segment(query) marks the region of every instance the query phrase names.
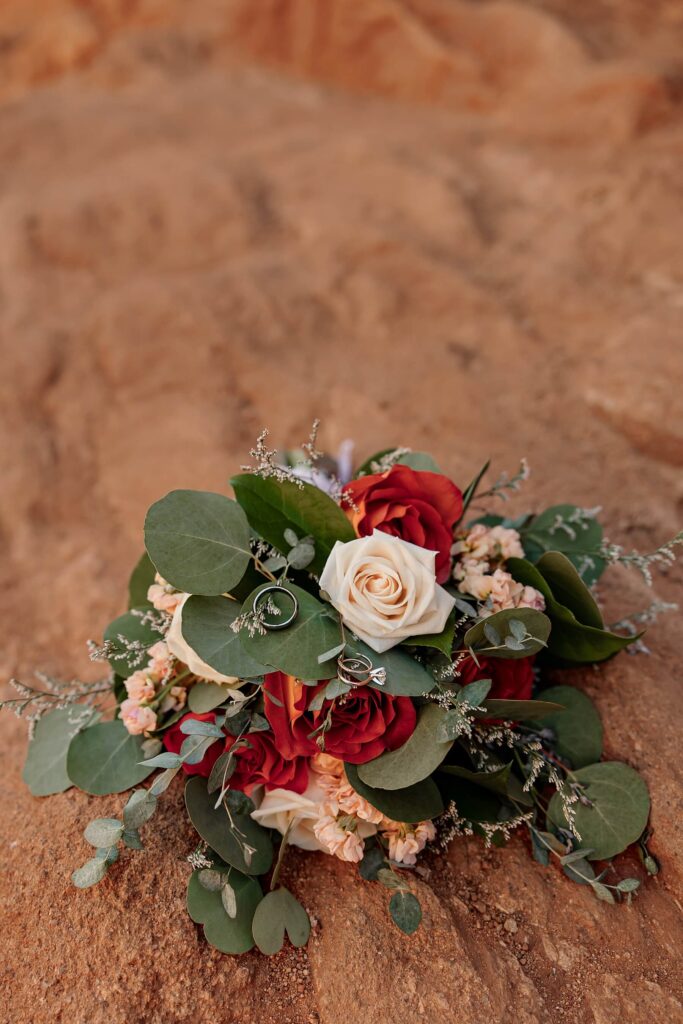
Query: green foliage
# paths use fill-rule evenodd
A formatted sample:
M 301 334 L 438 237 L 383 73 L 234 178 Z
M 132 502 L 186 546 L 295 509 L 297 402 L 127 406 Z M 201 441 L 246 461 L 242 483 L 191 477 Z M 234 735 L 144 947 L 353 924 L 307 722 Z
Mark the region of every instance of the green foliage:
M 188 690 L 188 709 L 192 712 L 201 714 L 209 712 L 216 708 L 226 700 L 228 695 L 225 686 L 216 683 L 204 682 L 197 682 Z
M 129 580 L 128 593 L 128 608 L 152 608 L 147 596 L 149 588 L 155 581 L 155 567 L 146 552 L 138 560 Z
M 108 848 L 114 846 L 122 837 L 124 830 L 122 822 L 117 819 L 105 818 L 100 818 L 94 820 L 89 823 L 84 832 L 84 837 L 89 844 L 97 848 Z
M 246 653 L 263 663 L 288 674 L 307 680 L 328 679 L 336 675 L 336 661 L 319 663 L 319 656 L 339 643 L 340 635 L 339 621 L 333 609 L 297 586 L 288 582 L 285 588 L 297 597 L 299 604 L 298 616 L 289 627 L 276 631 L 266 631 L 264 636 L 255 631 L 251 636 L 246 625 L 239 631 L 239 637 Z M 271 597 L 285 616 L 291 614 L 292 601 L 285 595 L 270 593 Z M 264 584 L 251 594 L 241 610 L 245 614 L 251 614 L 255 597 L 269 584 Z
M 67 756 L 67 773 L 72 783 L 82 790 L 92 795 L 104 795 L 122 792 L 135 786 L 144 780 L 151 773 L 152 767 L 140 763 L 142 743 L 140 737 L 131 736 L 120 720 L 96 724 L 77 734 L 71 742 Z
M 536 653 L 545 647 L 551 630 L 550 620 L 541 612 L 528 608 L 516 608 L 503 610 L 477 622 L 465 634 L 464 643 L 466 647 L 487 657 L 522 658 Z M 520 622 L 526 631 L 522 634 L 518 626 L 512 624 Z
M 182 612 L 182 633 L 185 640 L 201 659 L 223 675 L 247 678 L 260 675 L 267 671 L 266 666 L 247 653 L 241 641 L 240 634 L 233 631 L 232 626 L 242 611 L 240 603 L 225 597 L 212 597 L 192 596 L 185 602 Z
M 347 763 L 345 767 L 346 776 L 350 784 L 356 792 L 387 817 L 399 822 L 414 823 L 438 817 L 443 811 L 444 805 L 438 787 L 432 778 L 427 778 L 407 788 L 390 790 L 374 788 L 364 783 L 358 773 L 358 766 Z
M 603 729 L 599 714 L 590 698 L 576 687 L 560 685 L 543 690 L 543 697 L 562 705 L 564 710 L 553 712 L 538 719 L 535 725 L 540 728 L 551 728 L 555 735 L 554 747 L 559 756 L 568 761 L 573 768 L 580 768 L 599 762 L 602 752 Z
M 88 726 L 97 722 L 100 717 L 99 712 L 85 708 L 72 706 L 53 711 L 40 719 L 36 724 L 33 738 L 29 744 L 22 776 L 33 796 L 46 796 L 61 792 L 69 788 L 72 784 L 67 772 L 66 763 L 69 746 L 75 734 Z
M 575 830 L 581 838 L 578 845 L 589 860 L 604 860 L 613 857 L 639 838 L 646 826 L 650 807 L 650 802 L 646 784 L 636 771 L 626 764 L 612 761 L 595 764 L 580 769 L 572 774 L 572 781 L 580 784 L 589 803 L 579 802 L 575 804 Z M 562 808 L 562 802 L 558 793 L 551 798 L 547 817 L 551 824 L 565 829 L 569 827 Z
M 161 575 L 177 589 L 198 595 L 215 596 L 228 592 L 240 582 L 252 557 L 249 544 L 249 529 L 245 513 L 235 501 L 217 493 L 176 489 L 150 507 L 145 522 L 145 543 L 149 556 Z
M 389 906 L 391 917 L 400 930 L 409 935 L 416 931 L 422 919 L 422 913 L 420 903 L 412 893 L 400 889 L 392 894 Z
M 133 792 L 130 797 L 123 811 L 123 821 L 127 829 L 137 829 L 150 819 L 155 812 L 157 800 L 155 794 L 149 790 L 141 789 Z
M 262 898 L 261 888 L 257 880 L 233 869 L 228 871 L 220 868 L 220 874 L 226 881 L 213 891 L 204 887 L 199 880 L 200 872 L 195 871 L 189 881 L 187 895 L 187 907 L 189 915 L 195 923 L 203 925 L 205 939 L 214 947 L 224 953 L 237 954 L 246 952 L 253 947 L 252 924 L 254 914 Z M 227 881 L 234 895 L 234 916 L 227 913 L 222 896 L 222 890 Z
M 544 553 L 550 551 L 563 553 L 576 567 L 585 583 L 590 586 L 598 579 L 604 570 L 606 562 L 598 554 L 603 538 L 603 530 L 597 519 L 571 504 L 561 504 L 550 508 L 526 522 L 520 531 L 525 552 L 530 562 L 537 562 Z
M 492 699 L 488 698 L 483 702 L 484 712 L 474 711 L 474 717 L 481 717 L 517 721 L 524 721 L 538 718 L 539 716 L 562 711 L 564 706 L 554 702 L 542 700 L 518 700 Z
M 291 530 L 297 535 L 311 536 L 314 540 L 315 554 L 309 566 L 311 572 L 320 575 L 336 541 L 344 542 L 355 539 L 355 534 L 349 521 L 341 509 L 330 497 L 313 485 L 305 483 L 299 485 L 289 481 L 281 482 L 271 478 L 266 479 L 250 474 L 241 474 L 231 480 L 237 499 L 244 510 L 252 528 L 270 544 L 280 551 L 285 551 L 289 548 L 284 531 Z
M 426 634 L 411 638 L 404 642 L 401 646 L 416 647 L 426 647 L 438 650 L 447 657 L 450 658 L 452 654 L 456 627 L 457 614 L 454 610 L 450 615 L 442 632 L 433 634 Z
M 96 884 L 103 879 L 107 872 L 108 866 L 106 860 L 96 857 L 87 861 L 83 866 L 72 873 L 71 878 L 74 885 L 78 888 L 87 888 Z
M 116 618 L 104 631 L 104 641 L 116 647 L 116 651 L 108 656 L 109 663 L 116 674 L 125 679 L 147 662 L 145 650 L 160 640 L 161 636 L 148 622 L 144 622 L 141 617 L 149 610 L 143 607 L 131 610 Z M 135 645 L 128 648 L 125 643 Z M 123 642 L 118 638 L 123 637 Z
M 275 890 L 267 893 L 256 909 L 252 924 L 252 932 L 254 940 L 260 951 L 267 955 L 272 955 L 280 951 L 284 942 L 285 932 L 295 947 L 301 947 L 307 943 L 310 933 L 310 921 L 305 910 L 296 898 L 285 888 L 281 886 Z
M 405 465 L 416 471 L 437 473 L 443 476 L 443 472 L 438 464 L 430 454 L 419 451 L 409 451 L 402 455 L 397 461 L 396 465 Z
M 246 874 L 260 875 L 268 871 L 271 865 L 273 854 L 272 845 L 268 832 L 254 821 L 247 813 L 231 812 L 229 817 L 222 803 L 216 808 L 214 799 L 207 791 L 206 780 L 195 776 L 187 780 L 185 791 L 185 802 L 190 819 L 195 829 L 212 850 L 228 864 Z
M 598 609 L 591 594 L 569 560 L 562 553 L 552 552 L 543 556 L 535 566 L 525 559 L 509 559 L 507 565 L 514 578 L 523 584 L 533 586 L 543 594 L 546 602 L 546 612 L 553 624 L 548 644 L 549 653 L 562 660 L 578 663 L 592 663 L 607 660 L 638 638 L 634 636 L 625 637 L 614 634 L 605 629 Z
M 446 713 L 439 705 L 430 703 L 419 709 L 415 730 L 404 744 L 396 750 L 387 752 L 368 762 L 358 766 L 358 773 L 362 782 L 374 788 L 393 790 L 404 789 L 429 777 L 445 758 L 452 745 L 452 741 L 439 739 L 439 730 Z

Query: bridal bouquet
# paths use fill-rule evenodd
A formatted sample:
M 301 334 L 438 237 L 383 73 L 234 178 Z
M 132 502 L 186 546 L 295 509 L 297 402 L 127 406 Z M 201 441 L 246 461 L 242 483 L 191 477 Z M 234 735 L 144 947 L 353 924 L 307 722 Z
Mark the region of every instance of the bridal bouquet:
M 485 488 L 486 465 L 463 490 L 428 455 L 400 448 L 379 453 L 350 474 L 347 455 L 338 465 L 316 450 L 315 431 L 296 458 L 269 450 L 264 431 L 251 454 L 254 462 L 231 480 L 234 495 L 175 490 L 150 507 L 145 524 L 145 553 L 131 576 L 129 610 L 109 625 L 90 656 L 109 661 L 110 677 L 97 683 L 63 683 L 44 677 L 45 690 L 12 681 L 20 696 L 4 703 L 30 719 L 33 727 L 23 778 L 37 797 L 75 787 L 97 796 L 133 790 L 116 818 L 95 818 L 84 831 L 93 855 L 72 874 L 75 886 L 85 889 L 106 877 L 123 849 L 143 850 L 141 834 L 176 775 L 184 776 L 186 813 L 198 836 L 187 893 L 187 910 L 212 945 L 227 953 L 277 953 L 287 936 L 296 947 L 306 943 L 311 927 L 306 909 L 279 879 L 288 847 L 317 851 L 357 864 L 361 876 L 386 888 L 391 919 L 408 934 L 422 919 L 410 872 L 425 847 L 436 855 L 457 835 L 474 835 L 501 846 L 518 826 L 525 829 L 536 861 L 557 857 L 566 875 L 608 902 L 630 898 L 640 883 L 605 863 L 636 842 L 649 872 L 658 868 L 646 845 L 649 801 L 646 785 L 632 766 L 602 759 L 602 726 L 594 705 L 580 689 L 556 683 L 556 669 L 605 661 L 638 640 L 637 626 L 627 622 L 616 632 L 606 627 L 594 593 L 596 581 L 610 562 L 632 563 L 643 570 L 673 561 L 673 543 L 650 556 L 630 555 L 605 541 L 595 510 L 564 504 L 509 520 L 485 507 L 520 486 L 527 469 Z

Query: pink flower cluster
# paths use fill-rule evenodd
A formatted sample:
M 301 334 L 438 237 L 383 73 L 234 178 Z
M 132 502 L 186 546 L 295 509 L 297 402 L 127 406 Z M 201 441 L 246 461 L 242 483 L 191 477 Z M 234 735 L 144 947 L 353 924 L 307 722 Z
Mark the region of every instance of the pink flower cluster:
M 490 527 L 477 523 L 468 533 L 453 545 L 452 554 L 456 556 L 453 574 L 461 593 L 474 597 L 480 604 L 479 613 L 482 618 L 505 609 L 529 607 L 542 611 L 546 607 L 543 595 L 535 588 L 518 583 L 503 567 L 507 559 L 512 557 L 523 558 L 524 554 L 518 531 L 500 526 Z
M 318 808 L 318 817 L 313 826 L 314 833 L 322 849 L 326 852 L 346 861 L 357 862 L 362 860 L 364 852 L 364 840 L 378 832 L 387 841 L 390 860 L 414 866 L 418 854 L 437 833 L 431 820 L 412 825 L 392 821 L 371 805 L 352 788 L 346 777 L 342 761 L 322 753 L 312 759 L 311 766 L 317 775 L 317 781 L 325 796 Z
M 152 732 L 156 727 L 158 714 L 180 709 L 186 704 L 187 689 L 182 685 L 167 687 L 174 670 L 174 660 L 164 640 L 160 640 L 148 650 L 149 660 L 145 667 L 134 672 L 124 683 L 128 697 L 120 705 L 120 716 L 128 732 L 134 735 Z M 150 705 L 156 704 L 156 709 Z

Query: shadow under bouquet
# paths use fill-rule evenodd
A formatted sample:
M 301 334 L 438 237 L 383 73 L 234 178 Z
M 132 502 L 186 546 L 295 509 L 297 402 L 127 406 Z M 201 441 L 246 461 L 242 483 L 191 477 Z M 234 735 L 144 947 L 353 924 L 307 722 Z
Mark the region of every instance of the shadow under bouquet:
M 363 878 L 386 888 L 391 919 L 407 934 L 418 928 L 422 914 L 410 874 L 424 848 L 440 851 L 457 835 L 480 835 L 487 844 L 502 845 L 518 827 L 527 831 L 533 856 L 543 864 L 556 857 L 568 878 L 590 887 L 601 901 L 630 900 L 639 883 L 604 864 L 635 842 L 650 874 L 658 868 L 646 845 L 650 797 L 638 772 L 621 761 L 602 761 L 602 725 L 594 705 L 580 689 L 556 683 L 558 668 L 600 663 L 640 640 L 636 624 L 616 632 L 606 628 L 592 589 L 608 564 L 619 561 L 643 570 L 673 561 L 673 542 L 647 557 L 606 543 L 596 512 L 565 504 L 510 519 L 486 510 L 525 480 L 526 470 L 485 487 L 486 465 L 462 491 L 427 454 L 400 448 L 379 452 L 351 474 L 347 452 L 337 463 L 317 451 L 314 432 L 301 452 L 279 456 L 267 447 L 265 431 L 252 451 L 253 464 L 231 481 L 235 497 L 190 490 L 173 491 L 150 507 L 145 524 L 146 551 L 131 576 L 129 610 L 109 625 L 90 656 L 108 661 L 111 673 L 103 682 L 74 685 L 48 680 L 45 691 L 12 681 L 20 696 L 4 703 L 31 720 L 32 734 L 23 777 L 36 797 L 75 787 L 97 796 L 133 790 L 118 818 L 96 818 L 84 831 L 93 854 L 71 877 L 79 889 L 101 882 L 124 849 L 143 850 L 140 834 L 176 775 L 184 775 L 186 811 L 199 839 L 190 861 L 187 910 L 212 945 L 225 953 L 278 952 L 286 935 L 296 947 L 306 943 L 311 928 L 307 910 L 278 879 L 286 850 L 294 846 L 356 863 Z

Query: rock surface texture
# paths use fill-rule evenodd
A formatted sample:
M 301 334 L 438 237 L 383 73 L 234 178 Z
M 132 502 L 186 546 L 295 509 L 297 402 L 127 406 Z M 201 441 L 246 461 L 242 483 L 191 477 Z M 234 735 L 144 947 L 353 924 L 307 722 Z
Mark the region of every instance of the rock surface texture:
M 95 678 L 83 644 L 121 610 L 128 571 L 141 550 L 144 510 L 170 487 L 223 489 L 264 424 L 282 444 L 305 438 L 314 415 L 322 416 L 327 447 L 354 436 L 361 456 L 394 441 L 428 449 L 463 484 L 491 453 L 498 471 L 526 454 L 535 472 L 516 508 L 564 500 L 603 505 L 611 539 L 649 550 L 677 531 L 683 509 L 683 456 L 682 5 L 676 0 L 466 2 L 456 0 L 5 0 L 0 11 L 0 403 L 1 677 L 28 677 L 35 666 L 57 675 Z M 171 790 L 143 855 L 124 856 L 101 887 L 76 893 L 68 875 L 84 858 L 83 828 L 93 815 L 119 813 L 122 797 L 91 799 L 73 791 L 48 800 L 32 799 L 20 780 L 26 729 L 11 717 L 2 718 L 3 944 L 0 1019 L 15 1024 L 371 1024 L 436 1020 L 451 1024 L 612 1024 L 683 1020 L 680 962 L 683 867 L 680 748 L 681 629 L 675 614 L 652 628 L 652 655 L 627 656 L 573 678 L 598 702 L 607 725 L 607 754 L 633 762 L 648 780 L 653 800 L 653 849 L 663 868 L 629 907 L 607 907 L 555 871 L 533 864 L 521 837 L 501 852 L 457 842 L 418 879 L 426 925 L 410 939 L 389 926 L 383 892 L 360 881 L 352 867 L 318 855 L 292 858 L 286 876 L 318 922 L 308 950 L 232 960 L 209 949 L 183 911 L 192 832 L 180 815 L 181 788 Z M 600 590 L 608 621 L 648 605 L 652 596 L 638 577 L 614 570 Z M 680 566 L 655 583 L 657 596 L 674 601 L 683 577 Z

